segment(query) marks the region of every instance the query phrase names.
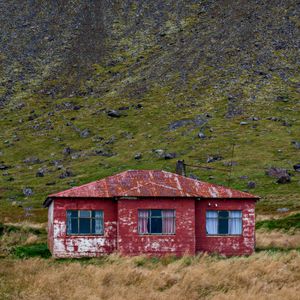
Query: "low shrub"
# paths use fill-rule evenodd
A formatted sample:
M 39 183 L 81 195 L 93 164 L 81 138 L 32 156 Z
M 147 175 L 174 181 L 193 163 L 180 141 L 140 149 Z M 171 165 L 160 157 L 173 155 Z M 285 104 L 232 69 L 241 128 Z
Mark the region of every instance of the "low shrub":
M 51 255 L 46 243 L 38 243 L 38 244 L 19 246 L 14 248 L 12 252 L 13 255 L 19 258 L 25 258 L 36 257 L 49 258 Z

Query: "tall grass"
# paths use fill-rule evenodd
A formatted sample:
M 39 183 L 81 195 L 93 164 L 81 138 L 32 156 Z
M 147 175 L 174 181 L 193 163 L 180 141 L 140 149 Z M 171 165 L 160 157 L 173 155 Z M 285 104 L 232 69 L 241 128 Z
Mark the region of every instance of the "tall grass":
M 300 285 L 300 253 L 296 251 L 291 251 L 287 253 L 277 253 L 261 252 L 249 257 L 232 258 L 226 259 L 218 257 L 203 255 L 195 257 L 184 257 L 180 259 L 168 259 L 163 262 L 142 257 L 123 258 L 113 255 L 99 260 L 95 259 L 86 262 L 60 261 L 37 259 L 18 260 L 6 259 L 0 260 L 0 299 L 30 299 L 34 300 L 47 299 L 128 299 L 132 300 L 139 299 L 166 299 L 170 300 L 195 299 L 299 299 Z

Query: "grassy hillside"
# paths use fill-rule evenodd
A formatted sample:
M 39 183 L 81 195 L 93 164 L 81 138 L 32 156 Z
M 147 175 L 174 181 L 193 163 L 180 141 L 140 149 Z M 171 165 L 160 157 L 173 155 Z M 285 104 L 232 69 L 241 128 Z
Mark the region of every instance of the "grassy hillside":
M 293 170 L 293 165 L 300 162 L 297 146 L 300 139 L 299 56 L 299 6 L 296 1 L 177 1 L 97 1 L 93 2 L 74 0 L 67 5 L 59 1 L 45 4 L 31 4 L 21 1 L 0 1 L 0 6 L 8 13 L 0 17 L 2 26 L 0 108 L 0 221 L 19 221 L 24 219 L 45 222 L 47 213 L 40 207 L 47 194 L 104 177 L 128 169 L 160 169 L 174 171 L 176 160 L 181 159 L 192 165 L 208 165 L 217 169 L 209 170 L 188 167 L 188 172 L 203 180 L 249 191 L 262 197 L 258 205 L 258 213 L 272 214 L 282 207 L 295 211 L 300 209 L 299 195 L 300 173 Z M 275 179 L 264 174 L 271 165 L 286 169 L 293 175 L 289 184 L 277 184 Z M 167 159 L 158 153 L 157 148 L 176 155 L 175 159 Z M 209 156 L 221 156 L 222 160 L 206 163 Z M 249 189 L 247 185 L 249 181 L 255 182 L 255 188 Z M 117 117 L 109 116 L 111 110 L 117 110 Z M 232 158 L 234 162 L 231 174 L 229 164 Z M 139 152 L 142 159 L 134 159 Z M 197 136 L 201 132 L 204 138 Z

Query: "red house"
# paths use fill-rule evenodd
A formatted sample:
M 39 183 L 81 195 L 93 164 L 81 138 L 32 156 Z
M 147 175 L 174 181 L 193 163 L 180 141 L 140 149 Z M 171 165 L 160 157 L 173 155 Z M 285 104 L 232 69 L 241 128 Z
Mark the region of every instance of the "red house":
M 116 252 L 127 255 L 135 255 L 144 253 L 154 255 L 172 254 L 176 255 L 193 254 L 203 251 L 228 255 L 249 255 L 254 251 L 255 243 L 255 202 L 259 199 L 256 196 L 221 186 L 200 181 L 164 171 L 152 170 L 130 170 L 100 180 L 51 195 L 44 201 L 44 206 L 48 208 L 48 240 L 49 248 L 54 257 L 93 257 Z

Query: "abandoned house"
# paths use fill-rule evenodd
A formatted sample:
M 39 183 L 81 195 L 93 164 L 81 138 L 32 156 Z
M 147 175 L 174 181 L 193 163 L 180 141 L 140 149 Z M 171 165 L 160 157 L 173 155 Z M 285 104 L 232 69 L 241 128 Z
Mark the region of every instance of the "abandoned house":
M 49 248 L 54 257 L 92 257 L 117 252 L 127 255 L 147 254 L 154 255 L 172 254 L 176 255 L 193 254 L 199 252 L 220 253 L 226 255 L 249 255 L 254 251 L 255 243 L 255 203 L 258 197 L 226 187 L 204 182 L 168 172 L 156 170 L 130 170 L 106 178 L 48 196 L 44 203 L 48 210 L 48 240 Z

